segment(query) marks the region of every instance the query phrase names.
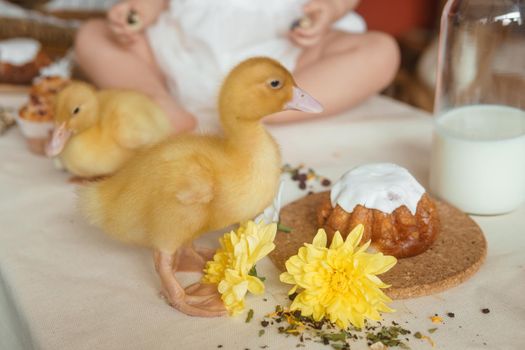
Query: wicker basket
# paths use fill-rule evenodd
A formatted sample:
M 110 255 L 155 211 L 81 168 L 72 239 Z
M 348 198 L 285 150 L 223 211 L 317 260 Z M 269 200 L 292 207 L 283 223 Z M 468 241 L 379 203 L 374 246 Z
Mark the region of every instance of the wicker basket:
M 68 27 L 54 25 L 52 24 L 39 22 L 32 20 L 16 18 L 10 18 L 0 17 L 0 40 L 18 37 L 28 37 L 33 38 L 41 42 L 50 56 L 61 56 L 73 45 L 74 37 L 76 29 Z

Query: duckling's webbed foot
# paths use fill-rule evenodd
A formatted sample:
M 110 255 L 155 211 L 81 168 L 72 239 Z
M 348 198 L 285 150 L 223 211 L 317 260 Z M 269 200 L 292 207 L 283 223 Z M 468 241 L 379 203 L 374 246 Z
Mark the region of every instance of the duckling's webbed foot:
M 217 286 L 197 283 L 184 290 L 175 277 L 174 270 L 177 270 L 176 261 L 176 254 L 172 254 L 156 251 L 155 254 L 155 265 L 163 286 L 165 296 L 169 304 L 178 310 L 190 316 L 207 317 L 214 317 L 226 315 L 227 312 L 221 300 L 216 287 Z
M 207 261 L 212 260 L 215 252 L 215 250 L 207 248 L 201 247 L 195 248 L 192 243 L 184 246 L 177 250 L 174 271 L 185 272 L 202 272 Z

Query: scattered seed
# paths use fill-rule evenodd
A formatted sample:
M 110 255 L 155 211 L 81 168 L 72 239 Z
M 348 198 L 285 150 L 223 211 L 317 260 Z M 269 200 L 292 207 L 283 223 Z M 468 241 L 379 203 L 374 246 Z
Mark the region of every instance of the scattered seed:
M 321 184 L 326 187 L 330 186 L 331 185 L 331 181 L 329 179 L 325 178 L 321 181 Z
M 318 181 L 322 186 L 326 187 L 331 185 L 331 181 L 324 177 L 317 174 L 314 170 L 310 168 L 306 170 L 304 164 L 300 164 L 296 167 L 292 167 L 290 164 L 285 164 L 282 168 L 282 172 L 291 174 L 291 179 L 299 183 L 298 185 L 300 189 L 305 190 L 307 187 L 307 182 Z
M 448 317 L 453 318 L 455 317 L 455 314 L 451 312 L 448 312 L 447 315 Z
M 487 314 L 491 312 L 490 311 L 488 308 L 484 308 L 481 310 L 483 314 Z

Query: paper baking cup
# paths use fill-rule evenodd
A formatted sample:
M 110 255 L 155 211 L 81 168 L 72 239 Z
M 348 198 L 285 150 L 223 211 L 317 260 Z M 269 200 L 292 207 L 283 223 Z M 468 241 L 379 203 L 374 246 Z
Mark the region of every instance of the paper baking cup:
M 17 115 L 16 117 L 16 121 L 22 133 L 26 138 L 37 139 L 48 139 L 50 131 L 52 131 L 54 127 L 54 122 L 50 121 L 46 122 L 37 122 L 23 119 Z

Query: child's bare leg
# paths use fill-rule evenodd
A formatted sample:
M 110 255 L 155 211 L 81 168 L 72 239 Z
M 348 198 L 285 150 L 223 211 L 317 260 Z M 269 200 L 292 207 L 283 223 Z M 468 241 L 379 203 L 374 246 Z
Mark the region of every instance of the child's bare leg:
M 371 32 L 363 34 L 351 34 L 333 30 L 319 45 L 304 50 L 299 59 L 294 75 L 299 86 L 309 93 L 321 102 L 325 108 L 324 113 L 315 116 L 327 116 L 339 113 L 352 107 L 386 87 L 392 80 L 398 68 L 399 62 L 399 53 L 397 45 L 394 40 L 386 34 Z M 272 123 L 297 121 L 304 119 L 311 119 L 313 115 L 295 111 L 285 111 L 265 119 Z
M 128 46 L 123 46 L 115 41 L 106 22 L 102 20 L 92 20 L 83 25 L 78 32 L 75 44 L 75 52 L 78 63 L 86 75 L 98 86 L 104 88 L 119 88 L 132 89 L 147 94 L 158 103 L 172 121 L 176 131 L 181 132 L 194 129 L 196 121 L 192 115 L 179 106 L 170 94 L 165 84 L 165 80 L 156 63 L 145 36 L 141 35 L 137 40 Z

